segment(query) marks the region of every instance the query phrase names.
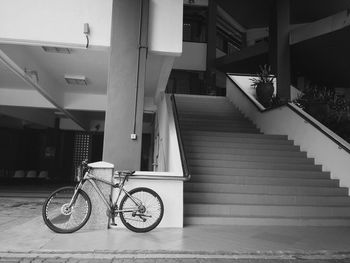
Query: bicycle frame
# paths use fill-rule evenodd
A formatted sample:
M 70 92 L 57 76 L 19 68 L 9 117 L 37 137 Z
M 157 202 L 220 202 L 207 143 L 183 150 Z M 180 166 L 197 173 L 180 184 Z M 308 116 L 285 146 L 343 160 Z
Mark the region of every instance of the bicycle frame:
M 116 205 L 117 205 L 122 193 L 122 192 L 126 195 L 134 202 L 138 209 L 138 207 L 142 204 L 132 196 L 130 195 L 128 191 L 124 189 L 124 185 L 126 180 L 127 180 L 127 175 L 117 183 L 114 184 L 110 182 L 103 179 L 94 177 L 90 172 L 89 169 L 85 174 L 83 178 L 76 187 L 75 191 L 71 200 L 68 206 L 72 206 L 75 201 L 77 194 L 78 190 L 82 188 L 85 182 L 88 181 L 100 197 L 106 206 L 110 214 L 113 210 L 114 213 L 125 212 L 134 212 L 138 210 L 136 208 L 132 209 L 131 208 L 127 209 L 120 210 L 120 209 L 115 210 Z M 103 194 L 100 188 L 97 186 L 96 181 L 97 181 L 110 186 L 114 188 L 119 188 L 119 189 L 118 195 L 114 203 L 111 199 L 109 202 Z

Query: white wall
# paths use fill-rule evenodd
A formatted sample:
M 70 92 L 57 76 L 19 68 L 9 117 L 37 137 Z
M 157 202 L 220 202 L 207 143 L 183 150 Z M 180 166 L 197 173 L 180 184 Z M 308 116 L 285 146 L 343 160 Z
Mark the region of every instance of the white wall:
M 157 122 L 156 128 L 157 128 L 156 132 L 156 136 L 158 133 L 157 144 L 155 147 L 155 151 L 157 151 L 158 157 L 156 161 L 157 165 L 156 171 L 168 171 L 168 152 L 169 146 L 168 148 L 169 136 L 169 124 L 168 126 L 169 119 L 168 115 L 166 102 L 165 95 L 163 92 L 157 104 L 157 113 L 156 118 L 157 118 L 156 122 Z
M 155 105 L 154 98 L 152 97 L 145 97 L 144 100 L 144 111 L 149 112 L 155 112 L 157 110 L 157 106 Z
M 59 0 L 34 0 L 30 1 L 24 0 L 0 0 L 0 42 L 19 43 L 46 45 L 44 44 L 58 46 L 61 44 L 67 47 L 67 45 L 84 47 L 86 43 L 86 39 L 83 33 L 84 23 L 89 23 L 90 29 L 90 45 L 98 47 L 110 47 L 111 20 L 112 10 L 112 0 Z
M 160 100 L 157 105 L 157 115 L 158 131 L 155 132 L 159 134 L 159 142 L 158 164 L 157 171 L 168 172 L 172 173 L 173 175 L 182 176 L 183 174 L 181 160 L 180 149 L 179 151 L 178 141 L 174 119 L 169 95 L 165 95 L 164 92 Z
M 156 191 L 161 198 L 163 202 L 164 206 L 164 215 L 159 227 L 164 228 L 168 228 L 172 227 L 179 228 L 183 227 L 183 181 L 165 180 L 160 180 L 138 179 L 132 179 L 127 182 L 125 189 L 130 190 L 137 187 L 146 187 Z
M 148 46 L 150 52 L 167 55 L 179 56 L 182 51 L 182 42 L 183 20 L 183 0 L 150 0 L 149 3 Z
M 138 187 L 147 187 L 152 189 L 158 193 L 162 200 L 164 205 L 164 216 L 159 226 L 164 228 L 175 227 L 179 228 L 183 227 L 183 181 L 179 179 L 177 180 L 159 180 L 136 178 L 139 176 L 145 176 L 149 175 L 154 176 L 175 176 L 182 177 L 183 175 L 181 161 L 173 115 L 169 96 L 162 93 L 161 99 L 157 105 L 157 115 L 158 129 L 160 140 L 159 154 L 157 172 L 148 172 L 136 171 L 136 176 L 131 178 L 127 183 L 125 188 L 128 190 Z M 122 224 L 117 222 L 120 227 Z
M 143 172 L 137 171 L 134 176 L 131 176 L 129 180 L 125 184 L 124 188 L 129 191 L 133 189 L 141 187 L 145 187 L 149 188 L 153 190 L 159 195 L 162 200 L 164 207 L 164 212 L 162 220 L 158 227 L 165 228 L 169 228 L 174 227 L 179 228 L 183 227 L 183 182 L 174 180 L 166 180 L 144 179 L 140 178 L 142 174 L 155 176 L 160 175 L 158 176 L 166 175 L 166 173 Z M 114 170 L 114 165 L 110 163 L 104 162 L 91 163 L 90 165 L 95 168 L 99 168 L 102 169 L 96 173 L 106 180 L 112 177 Z M 118 194 L 119 189 L 114 188 L 112 194 L 113 201 L 116 201 Z M 119 227 L 124 227 L 118 216 L 116 222 Z M 114 183 L 120 182 L 118 178 L 114 180 Z M 99 220 L 103 220 L 102 216 Z M 122 194 L 121 199 L 124 195 Z M 121 200 L 119 198 L 119 203 Z
M 306 151 L 309 157 L 315 158 L 315 162 L 322 165 L 324 171 L 330 171 L 332 178 L 340 180 L 340 185 L 346 187 L 350 187 L 350 155 L 346 151 L 341 149 L 330 139 L 320 131 L 306 121 L 292 110 L 286 106 L 280 107 L 276 109 L 265 112 L 260 112 L 246 96 L 227 78 L 227 97 L 241 110 L 243 114 L 255 123 L 260 130 L 267 134 L 277 134 L 288 135 L 289 139 L 294 140 L 295 144 L 300 146 L 302 151 Z M 305 113 L 308 117 L 320 126 L 328 133 L 341 141 L 350 148 L 350 145 L 310 116 Z M 295 107 L 296 111 L 301 109 Z
M 72 110 L 77 110 L 98 111 L 104 111 L 106 110 L 107 100 L 107 95 L 105 94 L 89 94 L 69 92 L 65 92 L 63 95 L 64 97 L 63 104 L 65 109 Z
M 204 43 L 183 42 L 183 52 L 181 56 L 175 59 L 175 60 L 173 68 L 176 69 L 192 70 L 205 71 L 206 69 L 206 59 L 207 45 L 208 44 Z
M 168 130 L 169 134 L 168 136 L 169 140 L 168 147 L 169 147 L 168 152 L 168 172 L 172 173 L 176 175 L 181 176 L 183 175 L 182 165 L 181 162 L 181 158 L 176 130 L 176 128 L 173 113 L 171 103 L 169 95 L 166 95 L 166 100 L 168 116 L 168 126 L 169 126 Z

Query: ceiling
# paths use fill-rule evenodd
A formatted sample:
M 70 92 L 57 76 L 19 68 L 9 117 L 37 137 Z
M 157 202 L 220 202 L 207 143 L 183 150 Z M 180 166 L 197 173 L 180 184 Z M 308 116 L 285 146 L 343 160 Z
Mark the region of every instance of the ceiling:
M 66 54 L 45 52 L 41 46 L 7 45 L 0 45 L 0 49 L 6 53 L 16 64 L 23 68 L 25 67 L 33 70 L 37 70 L 37 68 L 42 68 L 49 77 L 55 82 L 56 86 L 62 88 L 64 92 L 78 92 L 98 94 L 106 94 L 107 88 L 107 83 L 109 56 L 108 51 L 101 51 L 81 49 L 72 49 L 71 54 Z M 8 74 L 8 70 L 1 65 L 0 66 L 0 76 L 2 77 L 0 83 L 0 88 L 10 85 L 18 87 L 19 82 L 13 78 L 17 78 L 12 74 Z M 64 75 L 86 75 L 88 86 L 68 85 L 64 79 Z M 23 85 L 19 88 L 25 88 L 27 85 Z
M 346 27 L 346 28 L 306 41 L 301 42 L 292 46 L 291 49 L 291 54 L 292 70 L 295 75 L 302 75 L 307 76 L 314 81 L 320 83 L 331 86 L 349 88 L 350 86 L 350 65 L 349 61 L 350 55 L 350 27 Z
M 216 0 L 219 6 L 223 8 L 240 24 L 247 29 L 268 26 L 272 0 Z M 291 24 L 296 24 L 312 22 L 350 8 L 350 0 L 344 0 L 321 1 L 317 0 L 290 0 L 290 8 Z
M 291 46 L 291 66 L 292 76 L 295 81 L 297 76 L 305 76 L 312 81 L 321 84 L 334 87 L 342 87 L 346 88 L 350 87 L 350 65 L 349 61 L 350 55 L 350 26 L 349 26 L 342 29 L 308 40 L 295 44 Z M 258 71 L 258 65 L 269 64 L 269 58 L 268 53 L 256 56 L 253 56 L 248 59 L 243 60 L 229 64 L 218 66 L 218 69 L 224 72 L 237 73 L 254 73 Z
M 56 89 L 61 89 L 61 93 L 77 93 L 106 94 L 107 90 L 109 55 L 108 50 L 72 49 L 70 54 L 54 53 L 45 52 L 41 46 L 12 45 L 8 44 L 1 44 L 0 48 L 19 68 L 34 70 L 38 72 L 39 82 L 44 78 L 47 80 L 45 86 L 49 83 Z M 3 88 L 10 89 L 15 88 L 21 90 L 29 89 L 33 90 L 34 88 L 24 81 L 9 69 L 4 64 L 0 62 L 0 93 Z M 41 120 L 36 116 L 35 108 L 16 107 L 16 112 L 7 110 L 7 108 L 1 107 L 0 114 L 16 118 L 23 119 L 30 122 L 43 124 Z M 75 85 L 70 85 L 65 82 L 64 75 L 84 75 L 87 79 L 87 86 Z M 83 114 L 79 113 L 83 117 L 88 120 L 104 120 L 104 113 L 91 111 L 87 111 Z M 53 121 L 57 116 L 53 113 L 57 110 L 54 108 L 45 110 L 49 112 L 43 118 L 50 119 L 49 123 L 53 123 Z M 8 118 L 3 117 L 0 122 L 8 122 Z M 72 114 L 79 114 L 73 111 Z M 33 113 L 31 118 L 29 113 Z M 43 112 L 42 108 L 39 112 Z
M 27 87 L 27 85 L 23 80 L 19 78 L 2 63 L 0 61 L 0 88 L 16 88 Z

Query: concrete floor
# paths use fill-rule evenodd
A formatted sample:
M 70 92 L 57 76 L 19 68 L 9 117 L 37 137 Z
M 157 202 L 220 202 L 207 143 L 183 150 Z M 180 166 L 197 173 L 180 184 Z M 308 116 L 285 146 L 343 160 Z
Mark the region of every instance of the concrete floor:
M 45 226 L 41 217 L 41 207 L 43 199 L 37 198 L 16 198 L 2 197 L 0 201 L 0 253 L 10 253 L 69 254 L 83 255 L 87 254 L 152 255 L 196 255 L 246 258 L 244 257 L 301 258 L 346 258 L 350 258 L 350 228 L 336 227 L 291 227 L 269 226 L 187 226 L 182 229 L 157 228 L 149 233 L 140 234 L 124 229 L 116 229 L 88 231 L 81 230 L 72 234 L 55 234 Z

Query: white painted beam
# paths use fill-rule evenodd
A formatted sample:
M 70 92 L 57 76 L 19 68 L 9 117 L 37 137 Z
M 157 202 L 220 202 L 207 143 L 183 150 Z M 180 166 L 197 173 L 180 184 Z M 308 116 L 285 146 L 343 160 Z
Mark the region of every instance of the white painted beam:
M 149 3 L 148 35 L 148 48 L 149 52 L 160 55 L 180 56 L 182 52 L 182 42 L 183 38 L 182 34 L 183 28 L 183 0 L 150 0 Z
M 49 74 L 37 64 L 34 62 L 36 61 L 27 57 L 30 56 L 23 51 L 20 52 L 17 50 L 11 54 L 12 58 L 9 57 L 4 51 L 0 49 L 0 62 L 2 63 L 17 76 L 21 79 L 32 88 L 36 90 L 47 100 L 59 110 L 81 127 L 86 130 L 88 130 L 88 126 L 86 124 L 84 120 L 79 119 L 64 108 L 63 101 L 63 89 L 56 85 L 54 80 L 49 77 Z M 26 74 L 24 70 L 14 61 L 29 61 L 30 63 L 28 67 L 29 68 L 38 72 L 39 82 L 34 81 L 30 76 Z
M 37 107 L 40 108 L 55 109 L 55 106 L 43 97 L 37 90 L 31 89 L 8 88 L 0 88 L 0 105 L 7 106 Z
M 294 44 L 310 39 L 330 33 L 344 28 L 350 26 L 350 15 L 348 10 L 343 11 L 336 14 L 319 20 L 293 29 L 290 33 L 290 45 Z

